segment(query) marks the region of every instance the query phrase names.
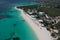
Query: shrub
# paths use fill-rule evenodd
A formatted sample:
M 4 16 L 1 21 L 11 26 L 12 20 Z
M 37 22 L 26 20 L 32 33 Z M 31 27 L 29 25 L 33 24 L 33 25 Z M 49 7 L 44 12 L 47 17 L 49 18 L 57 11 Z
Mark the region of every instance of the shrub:
M 60 38 L 56 39 L 59 40 L 60 40 Z
M 55 34 L 53 33 L 50 35 L 53 37 L 55 37 Z

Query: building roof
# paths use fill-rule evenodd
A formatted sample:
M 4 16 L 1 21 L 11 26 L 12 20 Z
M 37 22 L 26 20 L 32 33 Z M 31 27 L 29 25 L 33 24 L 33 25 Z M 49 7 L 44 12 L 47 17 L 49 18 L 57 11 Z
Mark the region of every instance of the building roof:
M 39 12 L 39 15 L 44 15 L 46 13 L 44 12 Z

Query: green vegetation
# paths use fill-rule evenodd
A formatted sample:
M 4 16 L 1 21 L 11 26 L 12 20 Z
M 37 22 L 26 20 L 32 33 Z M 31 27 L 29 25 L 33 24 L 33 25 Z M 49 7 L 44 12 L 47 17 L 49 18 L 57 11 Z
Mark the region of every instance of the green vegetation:
M 55 37 L 55 34 L 53 33 L 50 35 L 53 37 Z
M 60 16 L 60 9 L 52 7 L 49 5 L 47 6 L 46 4 L 42 5 L 38 4 L 39 5 L 34 5 L 24 6 L 20 6 L 16 8 L 24 8 L 25 11 L 27 11 L 27 9 L 35 9 L 46 12 L 47 13 L 49 14 L 47 15 L 54 16 Z
M 56 39 L 59 40 L 60 40 L 60 38 Z
M 16 8 L 24 8 L 25 11 L 27 11 L 27 9 L 34 9 L 38 7 L 35 5 L 30 5 L 28 6 L 19 6 Z
M 60 16 L 60 9 L 52 8 L 40 8 L 41 10 L 47 13 L 49 14 L 47 15 L 54 16 Z
M 57 29 L 60 29 L 60 22 L 59 22 L 55 25 Z

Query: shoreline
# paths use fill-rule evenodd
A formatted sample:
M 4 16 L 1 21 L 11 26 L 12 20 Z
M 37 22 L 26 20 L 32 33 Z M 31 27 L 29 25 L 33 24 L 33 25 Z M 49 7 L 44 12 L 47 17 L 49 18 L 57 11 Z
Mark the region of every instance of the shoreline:
M 52 40 L 52 37 L 50 36 L 50 32 L 46 30 L 47 29 L 37 25 L 31 18 L 28 14 L 24 14 L 25 12 L 21 9 L 19 9 L 15 7 L 15 9 L 19 10 L 20 12 L 21 10 L 21 15 L 26 21 L 35 33 L 38 39 L 39 40 Z M 28 16 L 28 17 L 27 18 L 27 16 Z

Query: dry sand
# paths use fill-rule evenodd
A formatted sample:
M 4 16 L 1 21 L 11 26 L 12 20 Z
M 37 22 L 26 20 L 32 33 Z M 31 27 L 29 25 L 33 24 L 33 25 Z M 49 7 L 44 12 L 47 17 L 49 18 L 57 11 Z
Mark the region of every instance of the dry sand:
M 38 39 L 39 40 L 52 40 L 54 39 L 50 36 L 50 32 L 46 30 L 46 28 L 40 26 L 42 25 L 39 26 L 34 22 L 30 16 L 23 11 L 23 10 L 15 8 L 20 11 L 21 11 L 21 15 L 30 26 L 33 30 L 35 33 Z

